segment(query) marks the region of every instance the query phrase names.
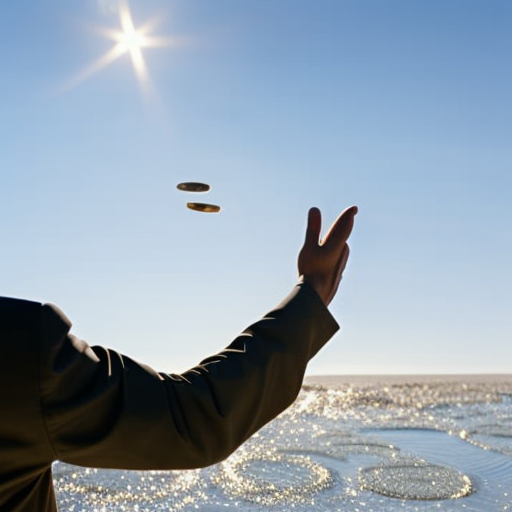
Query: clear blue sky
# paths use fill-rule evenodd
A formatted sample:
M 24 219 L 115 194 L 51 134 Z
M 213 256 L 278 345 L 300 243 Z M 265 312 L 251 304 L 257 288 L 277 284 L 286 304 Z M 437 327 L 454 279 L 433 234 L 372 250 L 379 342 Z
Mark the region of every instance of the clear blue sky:
M 350 261 L 340 291 L 330 308 L 343 328 L 310 365 L 308 373 L 459 373 L 512 371 L 512 3 L 508 0 L 308 0 L 131 0 L 130 6 L 135 28 L 154 19 L 151 34 L 173 39 L 173 46 L 142 49 L 151 84 L 142 90 L 128 53 L 79 83 L 77 78 L 114 45 L 97 27 L 120 28 L 114 0 L 57 1 L 49 2 L 0 2 L 0 294 L 57 303 L 74 322 L 74 333 L 93 344 L 107 345 L 165 371 L 181 372 L 227 344 L 237 333 L 281 300 L 296 282 L 296 256 L 302 243 L 308 207 L 315 205 L 323 210 L 325 227 L 349 204 L 359 205 Z M 176 190 L 176 183 L 191 180 L 207 181 L 213 190 L 199 199 L 224 207 L 220 215 L 199 214 L 185 208 L 190 196 Z

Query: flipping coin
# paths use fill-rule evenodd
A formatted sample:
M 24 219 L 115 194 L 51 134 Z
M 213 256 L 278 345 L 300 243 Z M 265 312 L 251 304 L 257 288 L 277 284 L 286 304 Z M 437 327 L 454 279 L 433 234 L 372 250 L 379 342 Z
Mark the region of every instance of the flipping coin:
M 215 205 L 211 204 L 201 203 L 193 203 L 189 202 L 188 201 L 187 206 L 189 209 L 201 212 L 208 213 L 216 213 L 220 212 L 220 206 Z
M 179 190 L 189 192 L 208 192 L 210 189 L 210 185 L 204 183 L 194 182 L 184 182 L 178 184 L 177 187 Z

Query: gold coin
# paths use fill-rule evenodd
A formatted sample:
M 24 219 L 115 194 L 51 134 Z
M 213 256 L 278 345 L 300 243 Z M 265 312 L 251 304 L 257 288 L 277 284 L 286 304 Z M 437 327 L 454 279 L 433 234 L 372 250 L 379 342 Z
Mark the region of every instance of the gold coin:
M 186 204 L 188 208 L 196 211 L 208 213 L 217 213 L 221 210 L 220 206 L 215 205 L 211 204 L 199 203 L 192 203 L 190 202 Z
M 184 182 L 178 184 L 177 187 L 179 190 L 189 192 L 206 192 L 210 190 L 210 185 L 204 183 L 194 182 Z

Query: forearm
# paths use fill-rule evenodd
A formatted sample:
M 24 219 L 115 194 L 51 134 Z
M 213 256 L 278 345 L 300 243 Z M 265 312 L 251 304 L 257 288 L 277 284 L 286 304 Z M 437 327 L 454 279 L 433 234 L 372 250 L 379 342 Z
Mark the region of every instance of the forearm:
M 226 457 L 251 435 L 284 410 L 294 401 L 300 389 L 307 363 L 338 329 L 337 324 L 309 284 L 300 283 L 279 307 L 248 328 L 224 351 L 203 361 L 200 365 L 171 381 L 166 381 L 170 402 L 177 401 L 186 426 L 181 434 L 190 441 L 181 464 L 204 465 L 216 462 Z

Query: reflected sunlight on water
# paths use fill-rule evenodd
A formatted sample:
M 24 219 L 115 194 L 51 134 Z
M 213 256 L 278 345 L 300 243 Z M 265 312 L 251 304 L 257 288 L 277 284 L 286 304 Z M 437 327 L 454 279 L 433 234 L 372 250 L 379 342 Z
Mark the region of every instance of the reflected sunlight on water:
M 253 512 L 298 510 L 303 511 L 385 512 L 398 510 L 419 512 L 435 510 L 454 512 L 512 511 L 512 380 L 476 380 L 385 383 L 344 383 L 341 379 L 334 385 L 305 385 L 295 405 L 257 434 L 223 463 L 202 470 L 165 472 L 146 472 L 85 469 L 57 463 L 54 468 L 58 499 L 61 510 L 75 512 L 200 510 L 207 511 L 235 508 Z

